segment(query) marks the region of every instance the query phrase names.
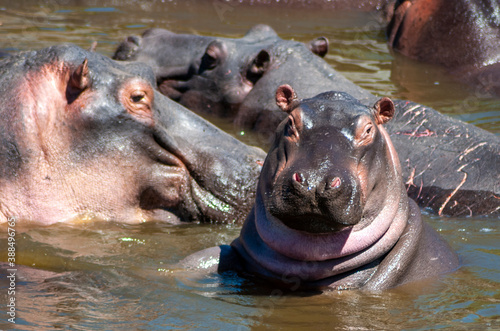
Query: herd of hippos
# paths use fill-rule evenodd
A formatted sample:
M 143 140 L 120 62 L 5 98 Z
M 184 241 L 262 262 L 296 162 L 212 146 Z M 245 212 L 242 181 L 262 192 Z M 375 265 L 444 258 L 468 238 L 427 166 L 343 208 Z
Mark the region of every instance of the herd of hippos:
M 328 50 L 328 40 L 322 36 L 307 44 L 281 39 L 271 27 L 257 24 L 242 38 L 223 38 L 175 33 L 155 27 L 138 36 L 128 36 L 118 47 L 112 58 L 68 44 L 10 55 L 0 61 L 0 117 L 0 223 L 15 218 L 19 223 L 44 225 L 72 221 L 85 214 L 99 220 L 133 223 L 155 220 L 176 224 L 188 221 L 243 224 L 240 236 L 231 243 L 192 254 L 180 262 L 181 267 L 203 273 L 237 271 L 283 287 L 290 287 L 289 277 L 301 280 L 292 286 L 308 289 L 327 288 L 380 290 L 452 271 L 459 267 L 458 258 L 444 240 L 421 219 L 420 208 L 439 215 L 499 217 L 500 213 L 500 137 L 411 101 L 376 97 L 336 72 L 322 58 Z M 445 66 L 452 73 L 471 84 L 479 84 L 496 94 L 495 73 L 500 64 L 498 35 L 500 6 L 494 1 L 397 0 L 394 6 L 387 34 L 391 48 L 413 58 Z M 199 112 L 229 118 L 238 126 L 256 131 L 271 142 L 267 156 L 261 149 L 244 144 L 195 114 Z

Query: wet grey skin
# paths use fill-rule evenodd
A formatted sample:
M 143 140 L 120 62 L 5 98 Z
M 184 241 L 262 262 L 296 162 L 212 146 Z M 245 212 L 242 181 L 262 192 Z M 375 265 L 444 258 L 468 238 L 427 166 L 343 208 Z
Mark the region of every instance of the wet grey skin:
M 259 179 L 255 203 L 241 230 L 240 236 L 230 244 L 206 249 L 185 258 L 179 265 L 194 275 L 232 271 L 261 280 L 265 283 L 294 290 L 305 289 L 344 289 L 383 290 L 411 282 L 434 277 L 453 271 L 459 266 L 458 258 L 448 245 L 432 228 L 422 221 L 419 208 L 408 196 L 402 180 L 400 164 L 397 154 L 383 125 L 392 119 L 395 111 L 393 102 L 387 98 L 379 99 L 373 107 L 364 106 L 351 96 L 342 92 L 326 92 L 309 99 L 298 99 L 290 85 L 282 85 L 277 89 L 276 97 L 278 105 L 288 116 L 278 127 Z
M 175 223 L 191 221 L 204 222 L 241 222 L 250 209 L 255 192 L 255 185 L 265 153 L 259 149 L 243 144 L 188 110 L 154 90 L 155 77 L 150 67 L 140 63 L 126 63 L 114 61 L 99 54 L 70 45 L 64 45 L 14 55 L 0 62 L 0 91 L 4 101 L 0 107 L 3 120 L 0 125 L 0 192 L 0 220 L 5 221 L 11 217 L 40 224 L 69 221 L 84 217 L 130 223 L 157 221 Z

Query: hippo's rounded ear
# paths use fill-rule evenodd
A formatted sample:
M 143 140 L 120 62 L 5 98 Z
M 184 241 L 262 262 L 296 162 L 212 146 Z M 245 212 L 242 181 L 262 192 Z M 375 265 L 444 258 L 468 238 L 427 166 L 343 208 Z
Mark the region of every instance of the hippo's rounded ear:
M 88 50 L 90 52 L 95 52 L 98 45 L 97 41 L 93 41 L 90 46 Z
M 384 124 L 391 120 L 394 115 L 395 111 L 395 107 L 393 102 L 390 98 L 384 97 L 383 97 L 375 103 L 374 108 L 376 123 L 379 124 Z
M 297 98 L 295 92 L 291 86 L 287 84 L 286 84 L 279 86 L 276 92 L 276 102 L 279 107 L 284 111 L 288 113 L 289 113 L 293 110 L 294 102 Z
M 85 59 L 82 64 L 77 67 L 76 69 L 72 74 L 69 83 L 70 87 L 80 92 L 90 86 L 91 81 L 89 73 L 88 65 L 88 61 L 89 60 Z
M 329 40 L 325 37 L 321 36 L 323 37 L 318 37 L 311 41 L 308 45 L 309 49 L 315 54 L 321 57 L 323 57 L 327 54 L 329 47 Z
M 246 38 L 257 39 L 262 39 L 272 37 L 277 37 L 277 33 L 269 26 L 264 24 L 259 24 L 254 26 L 246 33 L 244 37 Z
M 133 35 L 131 35 L 126 38 L 118 47 L 115 52 L 112 58 L 112 59 L 117 60 L 127 60 L 131 58 L 139 49 L 140 45 L 142 41 L 142 37 Z

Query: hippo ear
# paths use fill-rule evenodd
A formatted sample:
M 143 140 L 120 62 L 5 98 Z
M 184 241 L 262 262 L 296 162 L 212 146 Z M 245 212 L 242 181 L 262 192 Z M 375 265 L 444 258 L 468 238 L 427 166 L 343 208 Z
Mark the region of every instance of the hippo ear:
M 72 74 L 69 80 L 66 92 L 66 96 L 68 104 L 70 104 L 77 99 L 80 94 L 87 88 L 91 85 L 91 79 L 89 73 L 88 65 L 88 61 L 89 60 L 85 59 L 82 64 L 78 66 Z
M 138 36 L 132 35 L 133 36 L 128 36 L 118 47 L 115 52 L 112 58 L 112 59 L 117 60 L 128 60 L 138 51 L 142 41 L 142 38 Z
M 311 41 L 308 45 L 309 49 L 315 54 L 321 57 L 323 57 L 327 54 L 329 46 L 329 40 L 325 37 L 318 37 Z
M 264 24 L 259 24 L 254 26 L 246 33 L 244 37 L 246 38 L 253 39 L 262 39 L 272 37 L 277 37 L 277 33 L 269 26 Z
M 377 101 L 374 106 L 375 115 L 376 123 L 379 124 L 384 124 L 391 120 L 394 115 L 395 111 L 395 107 L 393 102 L 390 98 L 384 97 Z
M 293 109 L 293 107 L 297 98 L 295 92 L 291 86 L 287 84 L 286 84 L 279 86 L 276 92 L 276 102 L 279 107 L 284 111 L 288 113 L 290 113 Z
M 79 91 L 83 91 L 85 89 L 90 86 L 90 79 L 88 66 L 88 62 L 87 57 L 80 66 L 75 70 L 71 76 L 69 83 L 71 87 Z
M 95 52 L 98 44 L 97 41 L 93 41 L 90 46 L 88 50 L 90 52 Z

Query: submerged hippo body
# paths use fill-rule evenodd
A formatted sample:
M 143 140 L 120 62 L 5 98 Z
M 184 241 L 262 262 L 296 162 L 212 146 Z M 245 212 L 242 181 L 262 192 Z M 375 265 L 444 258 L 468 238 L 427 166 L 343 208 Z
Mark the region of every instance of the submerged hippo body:
M 46 224 L 70 220 L 83 215 L 108 220 L 133 223 L 154 220 L 170 222 L 194 221 L 232 222 L 242 218 L 250 208 L 256 180 L 264 153 L 258 149 L 244 145 L 176 103 L 154 91 L 154 75 L 148 66 L 136 63 L 124 64 L 74 46 L 57 46 L 37 51 L 21 53 L 0 61 L 0 92 L 3 96 L 0 111 L 2 118 L 0 133 L 1 140 L 0 151 L 0 220 L 5 221 L 11 217 Z
M 113 58 L 119 60 L 140 61 L 148 64 L 154 69 L 159 89 L 163 94 L 196 112 L 208 113 L 226 117 L 234 116 L 234 112 L 255 84 L 266 71 L 272 58 L 272 54 L 265 50 L 281 39 L 271 27 L 262 24 L 255 26 L 248 31 L 244 37 L 238 39 L 209 37 L 185 34 L 178 34 L 159 28 L 146 30 L 142 36 L 130 36 L 118 46 Z M 324 38 L 320 37 L 307 44 L 312 52 L 321 56 L 326 54 L 329 42 Z
M 181 265 L 193 267 L 207 266 L 206 259 L 220 259 L 217 268 L 212 266 L 210 271 L 238 270 L 293 289 L 329 287 L 339 289 L 361 288 L 372 290 L 384 289 L 451 271 L 458 266 L 457 257 L 435 231 L 422 221 L 418 207 L 407 195 L 401 175 L 398 157 L 387 133 L 382 125 L 391 119 L 394 113 L 394 105 L 389 98 L 380 99 L 373 108 L 366 107 L 347 94 L 339 92 L 327 92 L 310 99 L 298 100 L 289 85 L 278 87 L 277 102 L 289 116 L 279 126 L 259 179 L 255 204 L 244 225 L 238 238 L 230 245 L 205 250 L 185 259 Z
M 461 82 L 475 86 L 482 95 L 488 93 L 500 96 L 500 91 L 500 63 L 499 59 L 500 49 L 500 9 L 497 0 L 457 0 L 453 1 L 439 0 L 398 0 L 395 5 L 394 14 L 388 28 L 389 46 L 400 53 L 413 59 L 442 66 L 446 69 Z

